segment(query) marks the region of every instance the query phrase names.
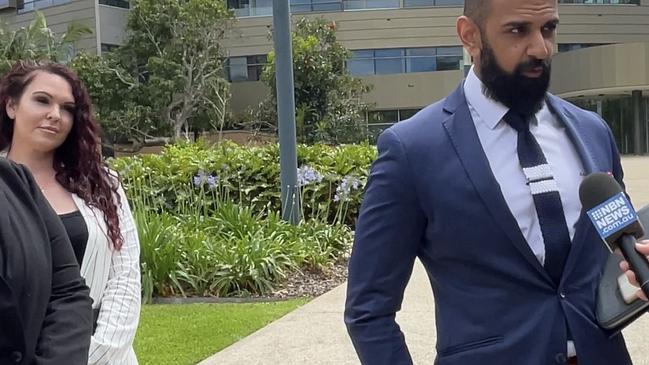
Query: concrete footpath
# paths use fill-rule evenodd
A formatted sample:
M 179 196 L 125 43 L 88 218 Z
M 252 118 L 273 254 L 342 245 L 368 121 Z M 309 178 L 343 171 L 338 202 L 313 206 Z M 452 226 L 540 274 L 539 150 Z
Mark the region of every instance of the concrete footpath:
M 343 309 L 346 283 L 317 298 L 202 362 L 198 365 L 236 365 L 247 364 L 290 365 L 359 364 L 343 323 Z M 418 263 L 406 290 L 403 306 L 396 318 L 403 331 L 415 364 L 432 365 L 435 355 L 435 334 L 434 307 L 431 288 L 422 266 Z M 649 157 L 628 157 L 623 159 L 627 190 L 637 209 L 649 204 Z M 624 334 L 635 365 L 649 365 L 649 315 L 645 315 L 625 330 Z

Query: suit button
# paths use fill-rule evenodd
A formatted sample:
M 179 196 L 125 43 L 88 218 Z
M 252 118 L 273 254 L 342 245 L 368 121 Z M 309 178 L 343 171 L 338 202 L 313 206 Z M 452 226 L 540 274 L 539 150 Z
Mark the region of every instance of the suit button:
M 15 363 L 20 363 L 23 359 L 23 355 L 21 352 L 17 351 L 13 351 L 10 355 L 10 359 Z
M 565 353 L 557 353 L 555 356 L 555 360 L 557 364 L 566 364 L 567 360 L 567 357 Z
M 559 295 L 561 299 L 565 299 L 566 297 L 566 295 L 562 292 L 560 292 Z

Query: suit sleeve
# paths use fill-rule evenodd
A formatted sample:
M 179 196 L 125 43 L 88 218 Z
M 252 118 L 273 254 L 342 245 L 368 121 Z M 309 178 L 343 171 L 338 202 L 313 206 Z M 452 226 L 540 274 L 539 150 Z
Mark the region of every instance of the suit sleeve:
M 412 364 L 412 360 L 406 345 L 403 334 L 395 320 L 396 312 L 400 310 L 406 285 L 409 280 L 425 229 L 425 218 L 417 200 L 413 178 L 405 151 L 397 135 L 391 128 L 380 135 L 377 145 L 378 157 L 371 169 L 355 233 L 355 240 L 350 260 L 345 315 L 345 322 L 353 344 L 362 363 L 374 365 L 391 365 Z
M 49 235 L 51 251 L 52 267 L 52 286 L 50 300 L 47 308 L 42 330 L 37 343 L 35 364 L 40 365 L 86 365 L 90 339 L 92 331 L 92 320 L 91 301 L 88 288 L 80 275 L 79 268 L 70 242 L 64 227 L 56 214 L 34 183 L 30 174 L 23 170 Z
M 141 302 L 140 259 L 140 248 L 138 235 L 133 216 L 123 189 L 120 186 L 119 191 L 121 205 L 119 221 L 122 236 L 124 240 L 122 248 L 118 251 L 113 250 L 107 283 L 101 301 L 101 307 L 95 333 L 92 338 L 88 362 L 89 365 L 112 364 L 127 364 L 138 325 L 139 321 Z

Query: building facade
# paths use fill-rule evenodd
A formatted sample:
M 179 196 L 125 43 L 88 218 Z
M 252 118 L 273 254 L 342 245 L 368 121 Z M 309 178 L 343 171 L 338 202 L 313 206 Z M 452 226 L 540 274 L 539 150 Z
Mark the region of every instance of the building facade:
M 376 132 L 395 122 L 406 119 L 422 108 L 444 97 L 461 82 L 467 59 L 456 35 L 455 20 L 462 12 L 463 0 L 290 0 L 293 20 L 302 17 L 322 17 L 335 23 L 338 38 L 352 53 L 347 70 L 374 87 L 365 100 L 375 108 L 368 115 L 369 127 Z M 649 154 L 649 0 L 559 0 L 561 22 L 557 38 L 558 54 L 554 58 L 551 92 L 602 115 L 612 127 L 621 151 L 627 154 Z M 232 83 L 232 111 L 236 114 L 256 105 L 268 95 L 269 91 L 259 79 L 272 45 L 269 35 L 272 25 L 272 0 L 227 0 L 238 18 L 227 39 L 228 77 Z M 82 21 L 96 30 L 96 35 L 81 42 L 80 47 L 100 52 L 121 44 L 129 5 L 125 0 L 40 0 L 32 1 L 0 0 L 0 17 L 10 24 L 20 25 L 29 21 L 31 8 L 42 8 L 55 32 L 63 29 L 70 20 Z
M 123 43 L 129 6 L 129 0 L 0 0 L 0 23 L 5 23 L 8 27 L 16 29 L 28 25 L 34 18 L 34 10 L 41 10 L 46 17 L 49 26 L 55 33 L 62 33 L 66 31 L 68 24 L 75 23 L 85 25 L 94 33 L 85 37 L 74 45 L 76 49 L 81 49 L 93 53 L 101 53 L 102 49 L 107 50 Z

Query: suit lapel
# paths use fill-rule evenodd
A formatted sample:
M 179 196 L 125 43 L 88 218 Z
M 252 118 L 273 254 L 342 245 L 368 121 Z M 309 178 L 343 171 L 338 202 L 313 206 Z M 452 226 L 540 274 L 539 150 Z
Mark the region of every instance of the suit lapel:
M 545 278 L 552 284 L 551 279 L 534 254 L 522 234 L 516 220 L 509 209 L 501 192 L 500 187 L 491 170 L 489 163 L 478 136 L 463 91 L 463 84 L 456 91 L 448 97 L 444 107 L 451 115 L 443 121 L 443 125 L 456 152 L 469 178 L 491 215 L 516 248 L 531 265 Z
M 599 171 L 595 160 L 586 143 L 582 137 L 583 133 L 579 130 L 579 122 L 575 116 L 570 111 L 563 107 L 557 98 L 550 95 L 546 100 L 550 110 L 558 120 L 562 123 L 580 158 L 586 176 L 591 173 Z M 575 225 L 575 234 L 572 241 L 572 246 L 565 265 L 562 277 L 562 281 L 569 276 L 570 272 L 574 269 L 577 259 L 580 255 L 580 251 L 584 249 L 587 238 L 591 238 L 594 234 L 592 224 L 584 212 L 581 212 L 580 216 Z
M 593 172 L 598 171 L 596 165 L 595 161 L 585 142 L 581 136 L 584 134 L 579 132 L 576 117 L 562 106 L 554 96 L 549 96 L 547 99 L 547 103 L 550 110 L 553 114 L 565 127 L 569 137 L 577 151 L 583 165 L 585 174 L 587 175 Z

